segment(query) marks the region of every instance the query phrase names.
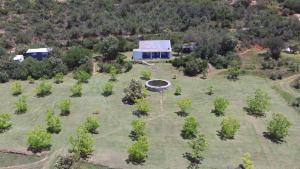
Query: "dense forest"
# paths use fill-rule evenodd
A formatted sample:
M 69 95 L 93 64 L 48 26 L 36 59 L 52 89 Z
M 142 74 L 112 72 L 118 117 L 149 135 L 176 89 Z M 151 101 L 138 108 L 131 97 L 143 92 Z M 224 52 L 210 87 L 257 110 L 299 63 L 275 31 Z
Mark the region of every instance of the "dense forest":
M 67 50 L 75 46 L 92 50 L 99 53 L 105 38 L 112 36 L 117 39 L 117 52 L 129 51 L 137 46 L 138 37 L 142 36 L 146 39 L 171 39 L 174 51 L 179 51 L 183 43 L 196 42 L 197 49 L 189 57 L 176 61 L 175 66 L 185 66 L 189 60 L 191 64 L 203 65 L 203 62 L 209 62 L 218 68 L 225 68 L 239 60 L 235 50 L 246 48 L 254 44 L 264 45 L 268 39 L 275 38 L 282 43 L 277 46 L 299 46 L 300 38 L 300 21 L 292 15 L 300 11 L 300 0 L 258 0 L 254 3 L 250 0 L 236 0 L 232 2 L 227 0 L 67 0 L 63 1 L 51 0 L 2 0 L 0 6 L 0 53 L 2 57 L 0 65 L 0 74 L 7 74 L 8 70 L 15 69 L 16 65 L 8 65 L 13 54 L 20 54 L 29 47 L 53 47 L 57 49 L 52 59 L 47 65 L 60 65 L 59 71 L 67 72 L 66 64 L 63 59 Z M 198 70 L 188 70 L 192 75 L 202 71 L 202 68 L 194 68 Z M 6 75 L 15 78 L 20 78 L 13 75 Z M 54 73 L 49 73 L 50 77 Z

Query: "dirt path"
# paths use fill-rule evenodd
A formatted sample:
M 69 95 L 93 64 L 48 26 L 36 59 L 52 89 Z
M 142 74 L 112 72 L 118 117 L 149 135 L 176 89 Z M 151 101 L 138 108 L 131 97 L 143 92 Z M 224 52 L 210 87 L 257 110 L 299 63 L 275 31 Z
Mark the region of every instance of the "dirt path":
M 296 97 L 300 97 L 300 93 L 295 92 L 295 91 L 290 85 L 293 81 L 299 78 L 300 78 L 300 74 L 296 74 L 296 75 L 291 76 L 283 79 L 281 80 L 276 81 L 275 84 L 276 85 L 280 86 L 281 88 L 290 94 Z

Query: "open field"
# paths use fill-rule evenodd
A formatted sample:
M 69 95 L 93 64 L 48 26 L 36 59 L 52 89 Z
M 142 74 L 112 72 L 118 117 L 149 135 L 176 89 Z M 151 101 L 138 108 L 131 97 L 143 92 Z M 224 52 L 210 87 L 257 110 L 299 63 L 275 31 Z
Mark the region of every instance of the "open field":
M 200 132 L 204 133 L 209 143 L 209 147 L 201 168 L 213 168 L 224 169 L 230 166 L 236 166 L 241 163 L 240 157 L 248 151 L 252 154 L 256 169 L 299 169 L 300 163 L 299 159 L 300 149 L 300 115 L 272 88 L 273 81 L 248 75 L 242 77 L 236 82 L 225 79 L 223 75 L 214 75 L 205 80 L 198 77 L 187 77 L 173 68 L 170 64 L 158 63 L 155 70 L 152 70 L 153 78 L 162 78 L 173 82 L 173 87 L 163 95 L 163 105 L 160 104 L 161 94 L 149 92 L 148 98 L 152 106 L 148 116 L 143 118 L 146 122 L 150 145 L 149 156 L 144 164 L 138 166 L 126 163 L 128 147 L 132 142 L 128 136 L 131 130 L 130 122 L 137 117 L 133 115 L 134 106 L 124 105 L 121 100 L 123 96 L 123 90 L 129 83 L 132 78 L 139 78 L 140 71 L 147 67 L 140 65 L 134 65 L 133 70 L 127 73 L 118 75 L 118 80 L 115 84 L 114 93 L 111 97 L 102 97 L 101 88 L 110 77 L 104 74 L 95 74 L 88 84 L 84 84 L 83 97 L 72 97 L 71 115 L 61 118 L 63 123 L 63 129 L 61 133 L 53 136 L 53 144 L 49 153 L 49 160 L 44 164 L 44 168 L 50 168 L 56 155 L 67 152 L 69 137 L 84 120 L 87 116 L 92 115 L 99 117 L 100 125 L 99 134 L 93 136 L 96 142 L 94 155 L 90 158 L 91 162 L 115 168 L 131 169 L 135 168 L 144 169 L 185 169 L 189 163 L 182 155 L 189 150 L 186 140 L 182 139 L 180 135 L 184 118 L 179 116 L 175 112 L 179 110 L 175 102 L 181 98 L 189 97 L 194 101 L 190 113 L 198 119 L 201 125 Z M 12 149 L 18 151 L 26 151 L 26 133 L 37 125 L 45 124 L 46 110 L 51 107 L 55 107 L 55 112 L 59 115 L 58 101 L 71 96 L 70 87 L 76 82 L 68 75 L 63 84 L 53 84 L 53 90 L 52 94 L 43 98 L 37 98 L 35 94 L 35 88 L 39 82 L 30 85 L 27 81 L 21 82 L 24 90 L 24 94 L 27 98 L 29 109 L 25 114 L 19 115 L 14 114 L 16 97 L 12 96 L 10 89 L 10 83 L 0 84 L 0 104 L 1 112 L 11 113 L 13 118 L 13 127 L 5 133 L 0 134 L 0 149 Z M 214 97 L 223 96 L 229 99 L 230 105 L 226 113 L 235 116 L 240 120 L 241 126 L 234 140 L 222 141 L 217 135 L 220 125 L 221 118 L 211 113 Z M 282 144 L 276 144 L 265 138 L 262 133 L 266 130 L 266 122 L 271 116 L 271 112 L 283 112 L 293 124 L 289 135 Z M 256 118 L 248 115 L 244 110 L 246 97 L 254 92 L 258 87 L 267 92 L 272 99 L 271 109 L 266 118 Z M 174 97 L 175 85 L 180 85 L 183 90 L 183 95 Z M 206 93 L 209 85 L 216 87 L 215 95 L 209 97 Z M 178 79 L 171 79 L 176 74 Z M 92 114 L 97 111 L 101 112 L 98 114 Z

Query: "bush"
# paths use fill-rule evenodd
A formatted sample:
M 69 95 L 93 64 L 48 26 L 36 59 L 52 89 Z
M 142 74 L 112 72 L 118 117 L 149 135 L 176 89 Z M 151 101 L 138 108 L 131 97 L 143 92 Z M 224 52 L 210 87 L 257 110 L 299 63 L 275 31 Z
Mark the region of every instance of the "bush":
M 11 119 L 11 118 L 10 114 L 6 113 L 0 113 L 0 133 L 1 133 L 8 129 L 12 126 Z
M 235 134 L 240 127 L 240 124 L 238 120 L 233 117 L 225 117 L 222 119 L 221 126 L 221 137 L 227 139 L 233 139 Z
M 241 73 L 240 67 L 235 66 L 228 69 L 228 74 L 227 78 L 233 80 L 237 80 Z
M 186 75 L 191 76 L 195 76 L 199 74 L 205 72 L 203 71 L 207 71 L 208 65 L 207 61 L 199 59 L 193 59 L 185 63 L 184 72 Z
M 59 105 L 59 106 L 61 110 L 61 115 L 69 115 L 70 113 L 70 107 L 71 103 L 70 99 L 65 99 L 61 101 Z
M 29 83 L 30 84 L 34 84 L 35 80 L 31 77 L 33 76 L 28 76 L 27 79 Z
M 94 141 L 92 137 L 92 136 L 85 128 L 79 127 L 75 135 L 70 137 L 70 142 L 71 146 L 69 150 L 69 152 L 74 153 L 75 156 L 81 158 L 85 158 L 89 156 L 94 150 Z
M 254 165 L 252 160 L 251 159 L 251 154 L 250 153 L 245 153 L 241 158 L 242 160 L 242 164 L 245 169 L 254 169 Z
M 133 131 L 132 130 L 131 135 L 134 140 L 139 140 L 137 139 L 143 136 L 145 136 L 145 130 L 146 124 L 143 120 L 139 119 L 135 119 L 137 120 L 133 120 L 131 123 L 131 127 L 132 125 Z
M 175 92 L 174 95 L 178 96 L 182 94 L 182 88 L 180 86 L 176 86 Z
M 148 113 L 150 109 L 150 105 L 148 101 L 144 98 L 140 98 L 142 99 L 138 99 L 135 101 L 136 107 L 137 109 L 140 114 L 146 114 Z
M 47 95 L 51 94 L 51 90 L 52 88 L 51 84 L 45 83 L 47 82 L 43 82 L 36 88 L 37 96 L 42 97 L 46 96 Z
M 247 100 L 248 106 L 248 110 L 249 114 L 252 114 L 256 116 L 265 116 L 265 112 L 269 110 L 270 104 L 270 98 L 267 93 L 262 91 L 261 89 L 257 89 L 255 92 L 254 96 L 250 97 L 249 96 Z
M 5 72 L 0 72 L 0 83 L 5 83 L 9 81 L 9 77 L 7 73 Z
M 59 133 L 61 131 L 62 127 L 61 122 L 59 117 L 54 114 L 53 109 L 49 109 L 47 112 L 46 120 L 47 126 L 47 131 L 51 133 Z
M 75 68 L 80 66 L 81 65 L 86 63 L 92 56 L 92 52 L 90 50 L 79 47 L 72 47 L 72 48 L 68 50 L 63 58 L 63 62 L 67 64 L 68 68 L 70 68 L 72 71 Z
M 73 85 L 70 90 L 71 90 L 72 94 L 72 96 L 78 96 L 78 97 L 82 96 L 82 90 L 83 88 L 81 83 L 77 83 Z
M 109 74 L 110 72 L 111 78 L 110 80 L 112 81 L 116 81 L 117 79 L 116 75 L 117 77 L 117 70 L 115 66 L 111 66 L 113 67 L 110 67 Z
M 13 82 L 11 86 L 12 94 L 16 96 L 21 94 L 22 92 L 22 87 L 20 83 L 18 82 L 14 82 L 14 84 Z
M 179 100 L 177 103 L 177 104 L 179 107 L 181 112 L 187 114 L 188 109 L 190 109 L 192 105 L 192 100 L 188 98 L 186 98 Z
M 39 126 L 36 127 L 36 128 L 28 133 L 27 143 L 30 149 L 32 149 L 34 151 L 40 151 L 44 149 L 50 148 L 51 144 L 51 136 L 43 127 Z
M 96 134 L 97 132 L 97 130 L 99 127 L 100 126 L 98 118 L 94 117 L 88 117 L 84 123 L 83 125 L 85 129 L 89 132 L 93 134 Z
M 64 74 L 62 73 L 57 73 L 54 77 L 54 82 L 57 84 L 63 83 Z
M 127 103 L 131 104 L 135 103 L 135 100 L 143 98 L 146 96 L 143 90 L 144 90 L 142 83 L 138 81 L 133 79 L 133 81 L 132 79 L 129 85 L 129 87 L 124 89 L 125 97 L 123 99 L 124 102 Z
M 284 5 L 285 7 L 295 11 L 295 12 L 300 13 L 300 2 L 297 0 L 286 0 L 284 3 Z
M 151 74 L 152 74 L 150 70 L 143 70 L 142 69 L 141 74 L 142 79 L 149 80 L 150 80 L 151 76 Z
M 183 128 L 181 134 L 184 139 L 191 139 L 195 138 L 198 132 L 199 124 L 196 119 L 197 118 L 191 117 L 187 117 L 184 122 Z
M 128 149 L 129 156 L 129 160 L 136 163 L 140 163 L 144 162 L 144 161 L 147 156 L 147 154 L 149 150 L 149 146 L 147 138 L 144 136 L 140 137 L 139 136 L 138 140 L 133 143 Z
M 27 105 L 25 96 L 20 96 L 17 102 L 16 103 L 16 109 L 17 107 L 16 113 L 18 114 L 25 113 L 27 110 Z
M 55 163 L 54 168 L 55 169 L 71 169 L 71 168 L 75 162 L 75 158 L 72 156 L 70 155 L 66 155 L 68 156 L 58 156 L 58 157 Z
M 103 87 L 102 92 L 103 95 L 107 97 L 108 96 L 112 95 L 113 93 L 113 84 L 110 82 L 106 82 Z
M 105 60 L 115 60 L 117 57 L 119 53 L 119 40 L 114 36 L 111 35 L 109 36 L 103 40 L 103 41 L 100 46 L 100 53 L 102 53 Z
M 90 80 L 91 75 L 85 71 L 82 70 L 78 70 L 74 72 L 74 77 L 73 75 L 74 79 L 75 79 L 79 82 L 77 83 L 88 83 L 89 78 Z
M 192 150 L 192 152 L 187 154 L 191 162 L 194 163 L 199 164 L 204 158 L 204 154 L 207 149 L 208 145 L 207 141 L 206 140 L 204 135 L 200 134 L 196 136 L 196 138 L 188 142 L 189 146 Z
M 208 90 L 207 94 L 209 95 L 213 95 L 214 93 L 214 88 L 211 84 L 208 88 Z
M 269 135 L 273 138 L 277 140 L 281 140 L 282 139 L 288 135 L 288 131 L 289 129 L 292 125 L 290 121 L 284 115 L 280 113 L 275 113 L 277 114 L 273 114 L 272 117 L 271 122 L 270 120 L 267 126 L 267 130 Z
M 229 106 L 229 101 L 223 97 L 217 97 L 214 101 L 214 106 L 215 108 L 213 112 L 218 116 L 223 116 L 225 113 L 226 108 Z

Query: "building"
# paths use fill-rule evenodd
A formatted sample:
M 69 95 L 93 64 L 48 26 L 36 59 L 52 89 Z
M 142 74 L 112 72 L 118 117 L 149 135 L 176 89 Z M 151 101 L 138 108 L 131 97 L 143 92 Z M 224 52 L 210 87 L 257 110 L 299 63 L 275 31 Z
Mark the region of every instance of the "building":
M 186 43 L 182 45 L 182 52 L 185 53 L 191 53 L 194 49 L 196 45 L 197 44 L 193 42 L 191 43 Z
M 21 62 L 28 57 L 30 57 L 34 58 L 38 60 L 42 60 L 44 58 L 48 57 L 49 54 L 52 50 L 52 48 L 38 48 L 34 49 L 29 49 L 22 55 L 17 55 L 12 59 L 15 61 L 17 61 Z
M 139 41 L 139 47 L 138 49 L 134 49 L 133 52 L 132 58 L 135 60 L 150 59 L 167 59 L 172 57 L 172 51 L 171 44 L 170 40 L 141 40 L 143 41 Z

